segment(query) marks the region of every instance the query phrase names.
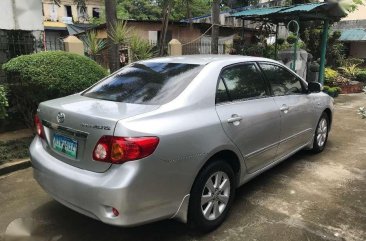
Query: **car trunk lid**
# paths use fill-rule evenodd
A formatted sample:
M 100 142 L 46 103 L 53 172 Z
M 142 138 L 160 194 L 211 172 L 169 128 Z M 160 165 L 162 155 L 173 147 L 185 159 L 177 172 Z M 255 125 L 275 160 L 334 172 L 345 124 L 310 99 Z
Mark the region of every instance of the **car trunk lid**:
M 152 105 L 146 105 L 123 103 L 103 100 L 86 97 L 77 94 L 71 96 L 44 102 L 40 104 L 38 114 L 44 126 L 47 146 L 45 148 L 47 152 L 61 161 L 80 168 L 96 172 L 104 172 L 112 165 L 109 163 L 94 161 L 92 157 L 93 151 L 96 144 L 101 137 L 105 135 L 113 135 L 116 124 L 119 120 L 130 117 L 157 109 L 160 106 Z

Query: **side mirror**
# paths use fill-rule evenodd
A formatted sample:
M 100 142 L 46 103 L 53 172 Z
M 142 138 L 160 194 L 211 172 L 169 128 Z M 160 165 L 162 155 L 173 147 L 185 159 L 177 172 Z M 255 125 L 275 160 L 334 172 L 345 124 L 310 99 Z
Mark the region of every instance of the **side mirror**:
M 322 87 L 322 85 L 320 83 L 316 82 L 309 82 L 308 85 L 308 92 L 310 93 L 314 93 L 314 92 L 316 93 L 321 91 Z

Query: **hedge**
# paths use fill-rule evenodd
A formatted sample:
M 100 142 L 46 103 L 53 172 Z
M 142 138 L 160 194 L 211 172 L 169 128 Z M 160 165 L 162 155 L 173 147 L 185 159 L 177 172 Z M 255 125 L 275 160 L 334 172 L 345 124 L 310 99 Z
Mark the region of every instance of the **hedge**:
M 31 126 L 33 125 L 32 119 L 37 107 L 40 102 L 76 93 L 82 91 L 102 78 L 106 76 L 107 72 L 95 62 L 87 57 L 62 51 L 47 51 L 33 54 L 20 56 L 12 59 L 3 65 L 3 69 L 7 75 L 7 81 L 9 92 L 9 99 L 10 105 L 15 107 L 22 116 L 26 125 Z

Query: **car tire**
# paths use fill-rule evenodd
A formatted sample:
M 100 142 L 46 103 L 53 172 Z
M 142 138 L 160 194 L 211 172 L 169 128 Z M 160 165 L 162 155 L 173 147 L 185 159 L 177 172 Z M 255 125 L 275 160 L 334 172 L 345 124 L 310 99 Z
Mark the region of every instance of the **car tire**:
M 198 175 L 193 185 L 190 197 L 188 215 L 188 222 L 190 227 L 201 232 L 208 232 L 216 228 L 222 224 L 226 218 L 231 207 L 235 194 L 235 177 L 233 169 L 228 163 L 223 160 L 216 160 L 205 167 Z
M 326 145 L 328 139 L 329 129 L 329 118 L 328 114 L 324 112 L 321 116 L 319 120 L 316 128 L 315 133 L 313 144 L 312 152 L 315 153 L 319 153 L 323 151 Z

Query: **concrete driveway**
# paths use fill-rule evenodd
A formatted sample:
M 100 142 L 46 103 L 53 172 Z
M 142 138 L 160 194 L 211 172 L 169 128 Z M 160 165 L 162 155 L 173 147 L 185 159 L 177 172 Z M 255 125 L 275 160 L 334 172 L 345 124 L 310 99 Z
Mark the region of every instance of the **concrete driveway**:
M 34 222 L 33 233 L 42 240 L 149 240 L 265 240 L 306 240 L 366 240 L 366 120 L 362 120 L 356 113 L 357 107 L 366 106 L 366 95 L 362 94 L 338 96 L 333 127 L 326 150 L 317 156 L 306 152 L 301 152 L 258 177 L 239 189 L 231 212 L 225 223 L 214 232 L 204 235 L 190 231 L 186 226 L 172 220 L 164 221 L 133 228 L 122 228 L 109 226 L 76 213 L 52 200 L 36 183 L 32 178 L 32 173 L 31 169 L 16 172 L 6 176 L 0 177 L 0 233 L 2 238 L 9 223 L 18 218 Z

